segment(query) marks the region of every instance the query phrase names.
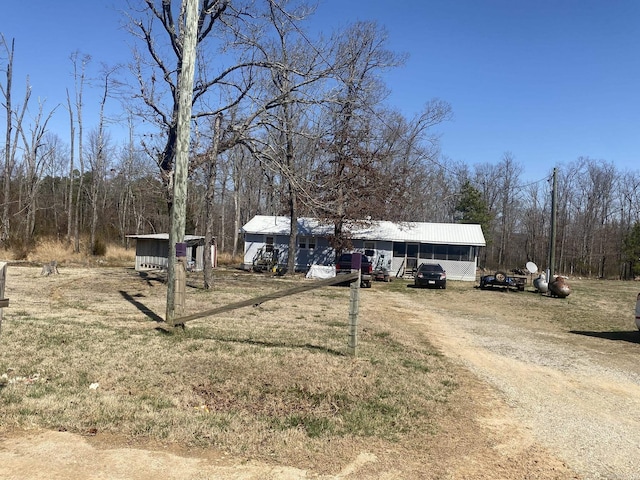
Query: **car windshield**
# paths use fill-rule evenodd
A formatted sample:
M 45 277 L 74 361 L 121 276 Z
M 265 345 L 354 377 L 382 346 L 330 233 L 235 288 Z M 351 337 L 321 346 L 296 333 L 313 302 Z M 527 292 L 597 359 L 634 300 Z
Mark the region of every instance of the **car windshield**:
M 441 272 L 442 268 L 438 265 L 428 264 L 423 264 L 420 268 L 421 271 L 434 272 Z

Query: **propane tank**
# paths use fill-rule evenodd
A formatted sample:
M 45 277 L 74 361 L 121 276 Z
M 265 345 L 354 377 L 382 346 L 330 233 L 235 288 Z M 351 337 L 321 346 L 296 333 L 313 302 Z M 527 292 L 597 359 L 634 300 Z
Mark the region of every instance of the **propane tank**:
M 548 291 L 548 283 L 546 280 L 546 275 L 542 272 L 535 280 L 534 278 L 533 284 L 537 291 L 541 293 L 547 293 Z
M 551 294 L 555 296 L 560 298 L 564 298 L 568 296 L 572 292 L 565 278 L 559 276 L 554 278 L 552 282 L 549 283 L 548 287 Z

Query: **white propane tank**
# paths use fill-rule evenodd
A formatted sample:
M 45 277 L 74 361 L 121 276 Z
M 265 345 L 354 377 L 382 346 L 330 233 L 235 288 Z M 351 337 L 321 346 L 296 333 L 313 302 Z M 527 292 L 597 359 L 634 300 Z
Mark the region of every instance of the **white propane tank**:
M 548 292 L 548 282 L 546 281 L 546 277 L 544 273 L 541 273 L 538 278 L 534 279 L 533 284 L 537 291 L 538 291 L 543 294 Z

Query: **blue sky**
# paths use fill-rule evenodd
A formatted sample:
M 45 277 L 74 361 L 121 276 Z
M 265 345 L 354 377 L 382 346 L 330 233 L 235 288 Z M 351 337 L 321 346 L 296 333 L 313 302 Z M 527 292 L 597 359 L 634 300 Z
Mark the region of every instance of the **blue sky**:
M 613 162 L 619 170 L 638 170 L 640 149 L 640 1 L 632 0 L 395 0 L 320 0 L 313 24 L 327 34 L 356 20 L 376 20 L 388 30 L 390 50 L 408 54 L 406 65 L 386 75 L 387 83 L 392 92 L 389 101 L 410 117 L 417 114 L 428 99 L 439 98 L 452 104 L 454 119 L 439 127 L 443 156 L 468 163 L 496 163 L 509 151 L 524 168 L 524 179 L 536 180 L 548 174 L 555 165 L 566 164 L 582 156 Z M 63 0 L 22 2 L 3 0 L 0 30 L 7 39 L 16 38 L 14 102 L 21 101 L 25 75 L 29 75 L 35 97 L 46 98 L 49 109 L 60 103 L 55 123 L 63 140 L 68 136 L 65 89 L 72 87 L 70 54 L 77 50 L 92 56 L 94 66 L 128 61 L 130 37 L 121 27 L 123 20 L 117 10 L 126 7 L 126 1 Z

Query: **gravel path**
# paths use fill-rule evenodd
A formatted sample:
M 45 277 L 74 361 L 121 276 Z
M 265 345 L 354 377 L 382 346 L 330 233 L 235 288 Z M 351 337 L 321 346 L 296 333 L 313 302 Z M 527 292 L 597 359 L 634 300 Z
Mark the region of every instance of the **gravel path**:
M 457 317 L 448 311 L 427 311 L 417 321 L 427 328 L 433 341 L 446 355 L 462 364 L 499 391 L 516 416 L 540 444 L 545 446 L 586 479 L 640 479 L 640 343 L 621 342 L 541 328 L 521 326 L 504 319 Z

